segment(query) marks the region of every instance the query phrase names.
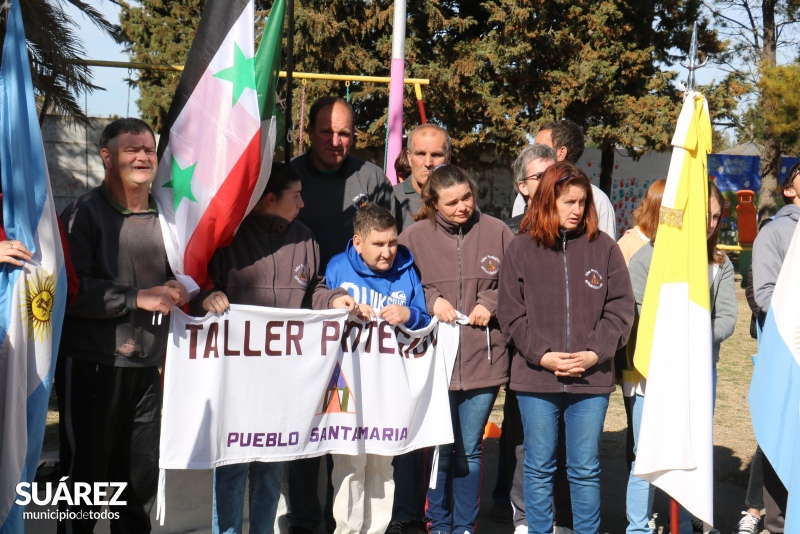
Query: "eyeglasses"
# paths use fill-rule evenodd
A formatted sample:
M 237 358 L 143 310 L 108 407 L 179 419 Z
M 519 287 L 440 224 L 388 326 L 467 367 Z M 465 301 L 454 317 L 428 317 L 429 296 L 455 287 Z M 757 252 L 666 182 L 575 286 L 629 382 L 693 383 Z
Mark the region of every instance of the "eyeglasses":
M 526 181 L 531 180 L 540 181 L 543 174 L 544 174 L 544 170 L 525 177 L 522 181 Z

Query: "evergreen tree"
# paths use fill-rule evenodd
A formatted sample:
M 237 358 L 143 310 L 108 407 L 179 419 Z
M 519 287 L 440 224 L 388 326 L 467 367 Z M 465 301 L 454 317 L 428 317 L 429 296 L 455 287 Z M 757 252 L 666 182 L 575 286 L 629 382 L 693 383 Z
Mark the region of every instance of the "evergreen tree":
M 127 44 L 132 61 L 157 65 L 183 65 L 188 55 L 206 0 L 144 0 L 138 3 L 121 1 L 121 30 Z M 137 82 L 140 89 L 140 97 L 137 101 L 143 119 L 149 123 L 156 132 L 160 131 L 178 85 L 180 73 L 175 71 L 151 69 L 139 69 Z
M 406 77 L 429 78 L 432 84 L 423 88 L 423 97 L 428 119 L 449 129 L 455 148 L 469 153 L 489 149 L 503 160 L 511 160 L 543 121 L 564 117 L 577 121 L 604 153 L 604 184 L 608 188 L 614 149 L 622 146 L 638 156 L 648 150 L 668 148 L 681 98 L 672 82 L 677 74 L 663 71 L 680 59 L 674 55 L 688 48 L 691 24 L 698 16 L 698 2 L 614 0 L 575 2 L 568 0 L 487 0 L 483 2 L 421 0 L 407 4 L 406 53 Z M 392 38 L 393 3 L 387 0 L 295 0 L 294 59 L 296 72 L 389 76 Z M 151 62 L 182 62 L 189 44 L 189 30 L 172 39 L 156 38 L 155 27 L 171 32 L 185 19 L 199 14 L 199 0 L 181 0 L 167 4 L 161 0 L 143 0 L 139 8 L 128 9 L 122 24 L 138 61 L 156 52 Z M 354 82 L 347 89 L 343 82 L 310 80 L 304 85 L 293 83 L 293 118 L 298 125 L 303 92 L 306 104 L 325 94 L 348 95 L 356 110 L 357 147 L 379 149 L 385 146 L 388 85 Z M 171 90 L 164 74 L 154 73 L 155 87 L 142 90 L 141 108 L 156 125 L 169 104 Z M 420 121 L 413 89 L 406 87 L 404 102 L 405 125 L 409 128 Z M 714 37 L 703 25 L 702 48 L 710 54 L 720 49 Z M 165 95 L 160 107 L 146 103 L 156 93 Z M 168 54 L 183 47 L 183 58 Z

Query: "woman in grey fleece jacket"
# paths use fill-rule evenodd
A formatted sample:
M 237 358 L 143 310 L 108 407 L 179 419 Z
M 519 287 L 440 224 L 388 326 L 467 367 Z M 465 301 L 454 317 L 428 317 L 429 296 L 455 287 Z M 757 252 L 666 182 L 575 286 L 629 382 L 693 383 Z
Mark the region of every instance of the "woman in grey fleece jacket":
M 709 183 L 709 202 L 707 236 L 707 251 L 709 268 L 710 296 L 712 331 L 713 394 L 715 398 L 717 376 L 716 367 L 719 357 L 721 343 L 733 334 L 738 312 L 738 304 L 735 293 L 734 276 L 734 268 L 729 258 L 717 249 L 717 245 L 721 228 L 719 224 L 724 200 L 720 191 L 713 183 Z M 626 501 L 626 513 L 629 524 L 626 533 L 630 534 L 637 533 L 649 534 L 648 522 L 651 516 L 655 487 L 648 482 L 634 475 L 635 460 L 630 470 Z M 647 244 L 632 257 L 629 268 L 636 304 L 637 318 L 640 314 L 650 265 L 653 254 L 653 245 Z M 635 448 L 637 444 L 645 395 L 646 382 L 643 378 L 635 386 L 636 390 L 632 398 L 633 425 Z M 690 514 L 681 508 L 679 533 L 684 534 L 691 534 L 693 530 Z
M 461 534 L 475 531 L 480 501 L 483 432 L 500 385 L 508 380 L 508 351 L 496 319 L 498 274 L 502 271 L 504 251 L 515 236 L 503 222 L 479 212 L 476 208 L 476 188 L 461 168 L 451 165 L 440 165 L 435 168 L 422 191 L 423 205 L 415 222 L 401 234 L 398 241 L 412 251 L 423 285 L 428 311 L 440 321 L 454 322 L 458 312 L 468 316 L 469 323 L 460 326 L 460 342 L 449 389 L 455 443 L 451 446 L 441 446 L 436 488 L 428 490 L 426 515 L 430 518 L 429 532 Z

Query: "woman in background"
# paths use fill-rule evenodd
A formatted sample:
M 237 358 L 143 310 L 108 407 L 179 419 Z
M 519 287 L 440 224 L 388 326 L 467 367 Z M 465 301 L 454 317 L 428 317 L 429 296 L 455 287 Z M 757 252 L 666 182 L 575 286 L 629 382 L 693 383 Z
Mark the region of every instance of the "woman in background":
M 714 183 L 708 183 L 709 199 L 707 230 L 707 255 L 709 270 L 709 277 L 712 335 L 712 392 L 715 399 L 717 376 L 716 365 L 719 360 L 720 347 L 722 342 L 733 334 L 738 312 L 738 303 L 736 299 L 734 281 L 734 268 L 729 258 L 717 248 L 721 229 L 720 223 L 724 201 L 721 192 Z M 625 531 L 629 534 L 639 533 L 649 534 L 653 531 L 647 526 L 651 516 L 655 487 L 633 474 L 635 466 L 635 461 L 629 474 L 626 502 L 626 512 L 629 525 Z M 640 315 L 654 246 L 650 244 L 644 247 L 631 258 L 629 269 L 636 303 L 637 315 Z M 634 439 L 637 444 L 641 421 L 647 380 L 640 376 L 633 386 L 632 404 Z M 689 534 L 693 533 L 692 517 L 681 507 L 679 534 Z

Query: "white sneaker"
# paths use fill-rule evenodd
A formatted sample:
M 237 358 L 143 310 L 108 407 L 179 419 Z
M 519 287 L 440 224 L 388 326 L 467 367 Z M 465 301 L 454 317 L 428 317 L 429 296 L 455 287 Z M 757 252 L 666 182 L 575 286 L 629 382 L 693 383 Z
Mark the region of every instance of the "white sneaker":
M 760 522 L 760 518 L 752 515 L 746 511 L 742 512 L 743 517 L 742 517 L 733 531 L 733 534 L 758 534 L 758 527 Z
M 519 525 L 515 527 L 514 534 L 527 534 L 528 532 L 528 526 L 526 525 Z
M 657 528 L 656 521 L 658 514 L 653 512 L 652 516 L 648 522 L 647 525 L 650 530 L 655 533 Z

